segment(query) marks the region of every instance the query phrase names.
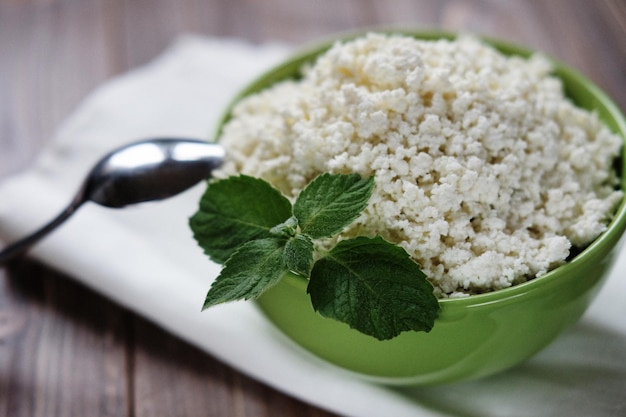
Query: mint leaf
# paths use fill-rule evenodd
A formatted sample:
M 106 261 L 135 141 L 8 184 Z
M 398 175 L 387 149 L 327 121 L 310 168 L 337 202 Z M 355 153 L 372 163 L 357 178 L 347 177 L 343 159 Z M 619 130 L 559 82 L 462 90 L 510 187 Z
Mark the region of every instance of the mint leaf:
M 218 263 L 224 263 L 238 246 L 255 239 L 269 237 L 271 228 L 287 220 L 292 214 L 291 203 L 267 182 L 260 179 L 242 175 L 208 183 L 207 189 L 201 199 L 199 209 L 190 219 L 190 226 L 198 243 L 204 250 L 206 254 Z
M 287 268 L 291 271 L 297 274 L 308 278 L 309 276 L 313 262 L 314 246 L 312 240 L 307 235 L 297 234 L 288 240 L 285 247 L 284 257 Z
M 299 195 L 294 205 L 294 215 L 297 219 L 302 233 L 306 234 L 313 238 L 329 237 L 339 232 L 357 218 L 367 205 L 374 185 L 373 177 L 363 179 L 357 174 L 350 174 L 346 175 L 325 173 L 319 176 L 310 183 Z
M 222 271 L 213 283 L 206 297 L 203 310 L 214 305 L 226 302 L 257 297 L 279 281 L 283 273 L 287 271 L 285 265 L 283 253 L 285 244 L 284 240 L 272 238 L 252 240 L 240 246 L 227 260 Z
M 324 316 L 344 322 L 363 333 L 370 335 L 380 340 L 390 339 L 407 330 L 430 331 L 439 312 L 439 306 L 432 287 L 419 267 L 403 249 L 388 242 L 379 237 L 373 238 L 359 237 L 338 243 L 327 255 L 316 262 L 313 267 L 307 291 L 310 295 L 313 307 Z

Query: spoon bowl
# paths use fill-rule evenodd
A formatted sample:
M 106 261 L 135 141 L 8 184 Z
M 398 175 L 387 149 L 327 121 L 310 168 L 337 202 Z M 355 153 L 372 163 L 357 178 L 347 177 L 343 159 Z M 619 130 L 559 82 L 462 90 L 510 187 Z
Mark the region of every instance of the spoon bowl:
M 118 208 L 137 203 L 163 199 L 173 196 L 210 177 L 214 169 L 220 166 L 224 157 L 224 149 L 220 145 L 199 140 L 174 138 L 158 138 L 144 140 L 128 144 L 112 151 L 103 157 L 88 174 L 83 184 L 69 205 L 51 221 L 30 235 L 12 244 L 0 252 L 0 265 L 22 253 L 66 220 L 87 200 L 106 207 Z

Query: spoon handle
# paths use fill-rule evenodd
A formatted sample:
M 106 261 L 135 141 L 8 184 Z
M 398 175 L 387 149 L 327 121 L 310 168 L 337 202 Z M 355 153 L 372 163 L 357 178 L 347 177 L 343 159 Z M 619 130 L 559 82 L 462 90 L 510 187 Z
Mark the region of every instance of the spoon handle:
M 77 198 L 53 219 L 49 222 L 28 236 L 17 241 L 4 248 L 0 253 L 0 265 L 4 264 L 14 257 L 15 257 L 23 253 L 30 247 L 49 233 L 71 216 L 80 206 L 83 202 L 83 200 Z

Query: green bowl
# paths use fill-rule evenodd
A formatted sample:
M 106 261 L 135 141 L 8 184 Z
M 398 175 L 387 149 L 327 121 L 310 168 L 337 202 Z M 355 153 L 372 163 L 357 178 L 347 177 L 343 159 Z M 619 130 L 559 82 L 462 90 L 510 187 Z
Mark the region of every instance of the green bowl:
M 546 346 L 568 327 L 579 319 L 600 289 L 620 251 L 620 242 L 626 228 L 626 205 L 623 201 L 606 231 L 571 261 L 539 278 L 505 289 L 464 298 L 440 300 L 441 313 L 430 333 L 405 332 L 390 341 L 380 341 L 351 329 L 347 325 L 321 316 L 314 311 L 306 291 L 307 281 L 300 277 L 288 275 L 256 301 L 261 309 L 279 329 L 305 349 L 333 364 L 373 381 L 390 384 L 435 385 L 482 377 L 513 367 Z M 555 74 L 563 80 L 567 94 L 578 106 L 597 112 L 600 118 L 615 132 L 626 138 L 626 120 L 618 108 L 597 86 L 580 74 L 559 62 L 555 62 Z M 300 68 L 328 49 L 337 37 L 300 52 L 260 77 L 241 92 L 233 102 L 267 87 L 280 80 L 298 77 Z M 505 54 L 529 56 L 533 51 L 496 40 L 482 38 Z M 396 31 L 422 39 L 454 38 L 451 33 Z M 620 173 L 624 172 L 626 158 L 623 151 L 618 168 Z M 219 129 L 229 118 L 229 110 L 225 114 Z M 364 34 L 360 33 L 340 37 L 346 39 Z M 626 181 L 622 176 L 622 189 L 626 189 Z

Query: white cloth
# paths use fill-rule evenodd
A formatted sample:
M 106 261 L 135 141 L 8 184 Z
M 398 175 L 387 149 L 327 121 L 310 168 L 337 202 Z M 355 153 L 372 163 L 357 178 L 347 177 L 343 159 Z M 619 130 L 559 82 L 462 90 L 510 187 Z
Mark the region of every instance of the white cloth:
M 436 388 L 391 388 L 368 383 L 353 377 L 303 351 L 275 330 L 252 303 L 237 302 L 199 312 L 211 280 L 217 275 L 219 267 L 209 262 L 197 247 L 188 229 L 187 219 L 195 210 L 203 185 L 169 200 L 116 210 L 86 204 L 68 222 L 34 248 L 30 254 L 82 282 L 249 375 L 299 399 L 346 416 L 364 417 L 397 416 L 625 416 L 626 408 L 626 251 L 605 287 L 582 321 L 537 356 L 515 369 L 487 379 Z M 27 233 L 49 219 L 66 205 L 93 163 L 111 148 L 133 140 L 166 135 L 208 138 L 219 115 L 234 93 L 261 71 L 285 56 L 289 49 L 282 45 L 250 45 L 240 41 L 183 36 L 155 62 L 111 81 L 95 91 L 63 125 L 48 148 L 30 169 L 0 183 L 0 238 L 7 242 Z

